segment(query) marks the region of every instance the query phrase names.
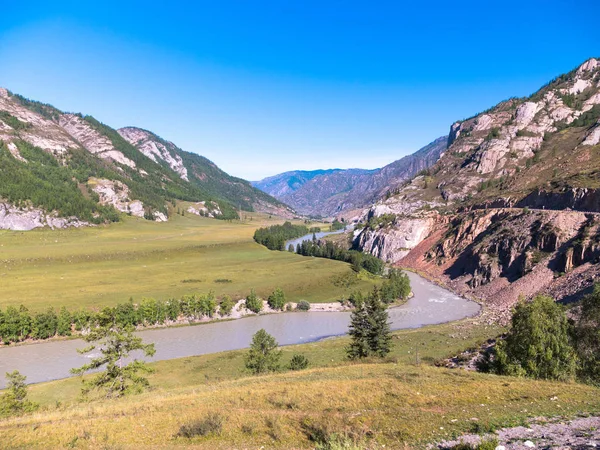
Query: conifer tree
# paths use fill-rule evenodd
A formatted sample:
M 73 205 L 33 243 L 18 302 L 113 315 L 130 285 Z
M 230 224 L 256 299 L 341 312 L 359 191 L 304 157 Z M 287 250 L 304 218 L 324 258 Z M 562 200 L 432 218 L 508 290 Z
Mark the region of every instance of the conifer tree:
M 92 359 L 90 363 L 71 370 L 73 374 L 80 375 L 93 370 L 102 369 L 104 370 L 87 380 L 83 380 L 82 395 L 86 395 L 94 389 L 103 390 L 107 398 L 114 397 L 119 397 L 129 393 L 138 393 L 149 386 L 148 380 L 139 373 L 149 373 L 153 371 L 146 362 L 135 359 L 125 364 L 125 360 L 133 351 L 140 350 L 149 358 L 155 354 L 154 344 L 143 344 L 142 339 L 133 334 L 134 328 L 130 326 L 123 327 L 114 324 L 92 330 L 84 339 L 93 344 L 78 351 L 82 353 L 88 353 L 98 348 L 101 355 Z
M 267 333 L 264 329 L 260 329 L 253 336 L 249 352 L 246 356 L 245 362 L 246 368 L 255 374 L 259 374 L 279 370 L 279 361 L 281 357 L 281 351 L 276 350 L 278 346 L 278 344 L 274 337 Z
M 383 357 L 389 353 L 391 349 L 391 333 L 388 321 L 389 317 L 386 307 L 380 300 L 378 290 L 374 290 L 365 301 L 359 303 L 351 316 L 351 321 L 349 333 L 351 337 L 351 343 L 347 350 L 347 358 L 354 359 L 371 356 Z

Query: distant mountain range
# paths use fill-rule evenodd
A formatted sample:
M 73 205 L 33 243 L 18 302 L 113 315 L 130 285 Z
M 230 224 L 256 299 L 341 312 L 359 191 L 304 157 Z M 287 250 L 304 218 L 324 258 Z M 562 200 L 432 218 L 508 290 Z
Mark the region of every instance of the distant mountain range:
M 63 112 L 50 105 L 30 100 L 0 87 L 0 228 L 27 229 L 48 225 L 58 227 L 119 220 L 118 211 L 152 220 L 168 220 L 169 211 L 178 200 L 198 203 L 196 210 L 221 218 L 234 218 L 240 208 L 249 211 L 255 210 L 292 216 L 292 211 L 276 199 L 253 187 L 247 181 L 230 176 L 204 157 L 184 151 L 153 133 L 139 128 L 129 127 L 116 130 L 98 121 L 91 116 Z
M 335 215 L 341 212 L 366 206 L 398 187 L 421 171 L 434 164 L 447 147 L 448 136 L 443 136 L 414 153 L 398 160 L 382 168 L 373 170 L 355 169 L 337 169 L 306 171 L 290 171 L 251 183 L 256 187 L 289 205 L 302 214 L 325 217 Z

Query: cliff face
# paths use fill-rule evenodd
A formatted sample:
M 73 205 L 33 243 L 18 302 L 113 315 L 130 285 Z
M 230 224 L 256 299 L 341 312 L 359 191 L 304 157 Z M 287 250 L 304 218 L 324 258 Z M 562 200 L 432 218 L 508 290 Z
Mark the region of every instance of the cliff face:
M 302 171 L 289 172 L 265 179 L 259 182 L 253 184 L 291 206 L 301 213 L 309 215 L 330 216 L 337 215 L 342 212 L 363 207 L 393 191 L 420 171 L 432 166 L 440 157 L 446 149 L 448 137 L 444 135 L 416 152 L 377 170 L 350 169 L 346 170 L 335 169 L 306 172 Z
M 600 63 L 592 58 L 570 73 L 560 76 L 528 98 L 507 100 L 479 115 L 451 125 L 447 149 L 435 165 L 396 191 L 392 197 L 380 201 L 364 212 L 359 221 L 375 223 L 372 217 L 387 217 L 386 227 L 365 227 L 355 238 L 355 247 L 401 265 L 424 271 L 446 282 L 457 291 L 484 299 L 499 311 L 507 311 L 520 296 L 529 296 L 542 292 L 569 299 L 588 288 L 596 277 L 596 262 L 600 256 L 597 215 L 600 211 Z M 421 233 L 414 233 L 415 224 L 420 224 Z

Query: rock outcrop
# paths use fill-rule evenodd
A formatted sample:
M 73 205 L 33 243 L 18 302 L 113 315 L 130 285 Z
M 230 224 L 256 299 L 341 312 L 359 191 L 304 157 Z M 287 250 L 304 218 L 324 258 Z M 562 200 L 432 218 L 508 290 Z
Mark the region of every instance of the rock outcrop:
M 29 207 L 22 208 L 6 203 L 0 203 L 0 229 L 20 231 L 28 231 L 37 228 L 49 227 L 52 229 L 60 229 L 70 227 L 77 227 L 88 226 L 89 224 L 74 217 L 68 218 L 64 218 L 58 217 L 54 214 L 49 214 L 39 208 Z
M 121 151 L 117 150 L 111 140 L 94 129 L 91 125 L 78 115 L 72 114 L 62 114 L 59 119 L 59 124 L 75 139 L 87 150 L 93 154 L 103 159 L 110 159 L 117 163 L 125 165 L 131 168 L 136 168 L 135 162 L 125 156 Z
M 181 156 L 176 153 L 176 148 L 174 144 L 166 141 L 158 140 L 154 134 L 144 130 L 134 127 L 126 127 L 118 130 L 119 134 L 131 144 L 137 148 L 145 155 L 157 163 L 161 161 L 165 163 L 174 171 L 179 174 L 182 179 L 189 181 L 187 170 L 183 163 Z

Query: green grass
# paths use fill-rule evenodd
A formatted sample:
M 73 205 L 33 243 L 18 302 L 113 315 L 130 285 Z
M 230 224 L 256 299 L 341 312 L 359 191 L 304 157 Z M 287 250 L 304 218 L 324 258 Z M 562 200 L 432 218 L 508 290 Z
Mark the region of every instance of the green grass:
M 243 350 L 155 363 L 156 372 L 150 380 L 157 387 L 151 392 L 115 401 L 102 400 L 79 404 L 76 399 L 79 380 L 71 379 L 31 386 L 31 398 L 42 403 L 42 409 L 36 414 L 0 421 L 0 443 L 17 448 L 171 448 L 191 445 L 197 448 L 315 448 L 316 444 L 310 437 L 320 433 L 325 436 L 342 435 L 357 441 L 360 448 L 410 448 L 443 439 L 454 438 L 463 433 L 486 433 L 502 427 L 525 424 L 528 418 L 539 416 L 571 416 L 600 412 L 600 391 L 593 387 L 576 384 L 545 382 L 438 368 L 431 365 L 436 359 L 451 355 L 500 331 L 470 319 L 455 323 L 395 332 L 393 355 L 383 362 L 370 361 L 360 364 L 345 362 L 343 350 L 348 338 L 340 338 L 284 348 L 284 361 L 288 361 L 293 353 L 303 353 L 312 362 L 309 370 L 254 377 L 242 372 Z M 210 413 L 218 413 L 224 418 L 222 434 L 188 439 L 175 436 L 181 426 L 204 418 Z M 414 364 L 414 347 L 419 344 L 423 362 L 419 365 Z
M 82 307 L 100 307 L 126 301 L 130 296 L 139 301 L 142 297 L 169 298 L 198 292 L 203 293 L 213 290 L 218 297 L 226 294 L 240 299 L 253 289 L 261 296 L 267 296 L 275 287 L 281 287 L 290 301 L 305 299 L 311 302 L 334 301 L 347 294 L 347 289 L 334 285 L 334 278 L 351 271 L 349 264 L 324 259 L 307 258 L 286 252 L 270 251 L 252 241 L 255 228 L 280 221 L 253 213 L 253 220 L 242 223 L 213 220 L 192 215 L 180 216 L 175 213 L 168 223 L 156 223 L 130 217 L 121 223 L 91 228 L 60 230 L 35 230 L 26 232 L 0 231 L 0 281 L 2 288 L 0 307 L 23 304 L 33 310 L 39 310 L 51 305 L 57 307 L 65 306 L 71 309 Z M 362 277 L 353 288 L 368 290 L 379 281 Z M 227 283 L 218 282 L 225 279 L 232 281 Z

